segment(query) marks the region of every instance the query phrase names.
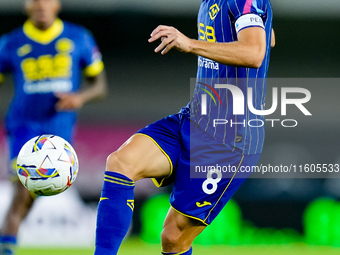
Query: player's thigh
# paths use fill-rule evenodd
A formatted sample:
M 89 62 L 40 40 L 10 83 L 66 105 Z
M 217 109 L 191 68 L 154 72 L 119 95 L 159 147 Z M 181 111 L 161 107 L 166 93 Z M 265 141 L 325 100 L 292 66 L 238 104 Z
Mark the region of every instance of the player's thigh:
M 106 170 L 109 171 L 118 172 L 123 174 L 135 181 L 142 178 L 159 177 L 168 176 L 171 170 L 171 166 L 167 156 L 163 152 L 159 146 L 149 137 L 145 136 L 141 134 L 135 134 L 129 139 L 116 151 L 109 156 L 107 162 Z

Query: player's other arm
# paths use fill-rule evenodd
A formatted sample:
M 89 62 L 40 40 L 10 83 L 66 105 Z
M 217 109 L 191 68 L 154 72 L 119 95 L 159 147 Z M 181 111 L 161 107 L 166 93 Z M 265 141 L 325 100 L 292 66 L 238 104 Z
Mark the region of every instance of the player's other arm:
M 104 68 L 100 73 L 94 76 L 86 76 L 85 84 L 83 84 L 82 88 L 79 92 L 71 93 L 59 93 L 55 95 L 59 100 L 56 105 L 56 109 L 60 111 L 80 109 L 85 103 L 103 98 L 107 93 L 107 82 Z
M 0 87 L 2 85 L 5 80 L 5 77 L 3 73 L 0 73 Z
M 266 47 L 266 34 L 264 29 L 259 27 L 251 27 L 241 30 L 238 34 L 238 40 L 230 43 L 219 43 L 195 40 L 187 37 L 173 27 L 165 26 L 158 26 L 151 34 L 149 42 L 153 42 L 160 38 L 162 42 L 155 50 L 155 52 L 160 52 L 164 55 L 173 48 L 183 52 L 196 54 L 213 60 L 222 64 L 233 66 L 240 66 L 256 68 L 261 66 L 265 55 Z
M 272 29 L 271 42 L 271 46 L 272 48 L 275 47 L 276 43 L 275 34 L 274 29 Z
M 5 80 L 5 74 L 7 73 L 11 73 L 12 71 L 12 65 L 10 52 L 9 45 L 11 45 L 11 41 L 9 36 L 7 35 L 2 35 L 0 38 L 0 86 Z

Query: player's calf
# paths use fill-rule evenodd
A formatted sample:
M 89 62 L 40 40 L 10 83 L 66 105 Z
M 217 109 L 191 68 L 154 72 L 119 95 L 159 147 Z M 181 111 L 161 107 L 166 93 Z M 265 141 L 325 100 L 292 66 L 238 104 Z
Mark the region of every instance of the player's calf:
M 181 232 L 180 234 L 178 229 L 175 229 L 175 231 L 170 231 L 172 230 L 168 229 L 163 231 L 161 235 L 162 245 L 162 254 L 165 255 L 176 254 L 180 254 L 191 255 L 192 253 L 192 246 L 191 248 L 192 240 L 191 242 L 182 237 L 183 236 Z
M 103 186 L 100 200 L 98 206 L 97 226 L 96 233 L 96 248 L 95 253 L 96 255 L 117 254 L 119 247 L 129 228 L 132 217 L 134 206 L 134 182 L 126 176 L 116 172 L 105 171 L 104 183 Z
M 134 206 L 134 181 L 142 178 L 164 176 L 168 175 L 170 171 L 170 165 L 168 160 L 161 151 L 151 139 L 142 135 L 136 135 L 131 138 L 115 152 L 110 155 L 107 160 L 103 187 L 98 209 L 96 237 L 96 246 L 95 255 L 109 255 L 117 254 L 120 245 L 129 228 L 132 217 Z
M 193 219 L 187 217 L 177 212 L 171 207 L 165 220 L 161 237 L 163 254 L 192 254 L 191 246 L 195 238 L 203 231 L 206 226 L 199 222 Z
M 131 222 L 134 206 L 134 181 L 130 178 L 134 178 L 131 169 L 132 164 L 128 164 L 128 159 L 121 157 L 122 153 L 114 152 L 108 157 L 104 177 L 104 182 L 100 200 L 98 206 L 98 210 L 96 234 L 96 247 L 95 254 L 100 255 L 117 254 L 122 241 L 124 238 L 129 228 Z
M 9 208 L 6 214 L 2 225 L 0 231 L 0 245 L 2 252 L 11 250 L 15 247 L 16 242 L 16 238 L 20 224 L 24 220 L 33 204 L 35 199 L 25 187 L 21 184 L 19 180 L 15 180 L 17 181 L 13 181 L 13 185 L 14 189 L 13 190 L 14 194 Z M 4 254 L 0 252 L 0 255 Z

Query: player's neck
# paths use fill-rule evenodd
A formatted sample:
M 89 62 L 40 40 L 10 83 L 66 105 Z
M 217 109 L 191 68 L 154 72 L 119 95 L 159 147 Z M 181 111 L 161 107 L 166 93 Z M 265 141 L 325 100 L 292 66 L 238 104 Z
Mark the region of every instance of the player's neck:
M 32 20 L 31 20 L 34 26 L 35 27 L 40 30 L 42 31 L 46 31 L 47 30 L 51 27 L 52 27 L 52 26 L 56 20 L 55 18 L 55 20 L 47 22 L 39 22 Z

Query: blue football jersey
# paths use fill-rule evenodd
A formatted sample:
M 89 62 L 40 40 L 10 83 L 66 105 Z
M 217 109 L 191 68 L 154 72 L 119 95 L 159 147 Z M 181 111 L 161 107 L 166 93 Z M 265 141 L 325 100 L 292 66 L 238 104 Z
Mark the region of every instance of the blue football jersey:
M 264 117 L 253 113 L 249 109 L 246 98 L 251 97 L 251 101 L 254 108 L 258 110 L 264 110 L 266 91 L 266 79 L 269 62 L 269 58 L 271 46 L 272 14 L 271 4 L 269 0 L 202 0 L 201 6 L 198 15 L 198 39 L 218 43 L 228 43 L 237 41 L 237 36 L 238 32 L 249 27 L 260 27 L 266 31 L 266 53 L 261 67 L 257 68 L 247 68 L 230 66 L 224 65 L 198 55 L 198 68 L 195 88 L 190 105 L 191 118 L 206 132 L 221 142 L 229 146 L 234 150 L 246 155 L 259 153 L 262 151 L 264 140 Z M 228 84 L 237 87 L 242 92 L 237 95 L 230 90 L 216 84 Z M 236 112 L 236 102 L 240 97 L 244 112 Z M 252 88 L 252 93 L 248 95 L 249 88 Z
M 75 115 L 75 112 L 57 112 L 55 109 L 55 104 L 57 100 L 54 93 L 75 92 L 80 88 L 82 72 L 87 76 L 91 77 L 98 75 L 103 69 L 103 64 L 100 52 L 92 35 L 83 27 L 57 19 L 51 27 L 45 31 L 38 30 L 30 20 L 26 21 L 22 27 L 18 28 L 10 33 L 2 36 L 0 40 L 0 75 L 2 78 L 4 73 L 11 73 L 13 77 L 15 88 L 15 93 L 6 116 L 7 125 L 12 126 L 16 123 L 22 123 L 26 121 L 34 121 L 39 122 L 62 116 L 66 117 L 65 120 L 70 119 L 70 115 Z

